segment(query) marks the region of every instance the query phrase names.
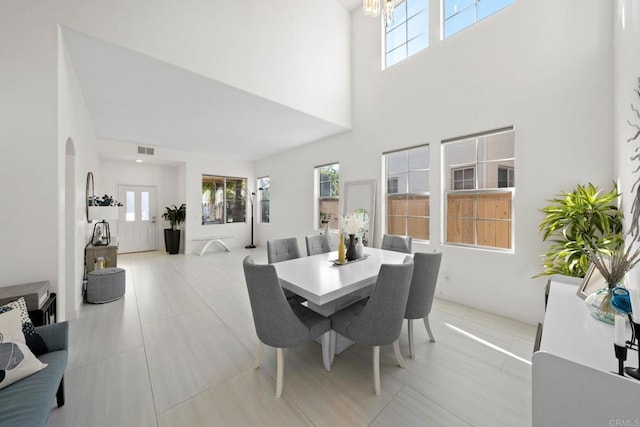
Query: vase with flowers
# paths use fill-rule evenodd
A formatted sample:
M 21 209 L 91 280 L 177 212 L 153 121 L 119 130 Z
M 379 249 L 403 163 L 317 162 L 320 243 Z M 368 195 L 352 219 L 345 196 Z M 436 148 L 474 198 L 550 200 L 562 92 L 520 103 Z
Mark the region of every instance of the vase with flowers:
M 614 289 L 621 286 L 626 273 L 632 269 L 640 260 L 640 248 L 632 250 L 633 243 L 626 247 L 623 245 L 616 249 L 612 250 L 596 250 L 592 252 L 591 260 L 606 282 L 607 286 L 594 292 L 585 299 L 585 303 L 594 317 L 602 321 L 612 324 L 614 323 L 614 317 L 618 310 L 611 303 Z
M 346 261 L 352 261 L 357 259 L 357 252 L 356 248 L 355 235 L 362 232 L 363 228 L 366 223 L 362 215 L 359 215 L 353 212 L 341 217 L 340 218 L 340 227 L 343 232 L 349 236 L 349 241 L 346 253 Z

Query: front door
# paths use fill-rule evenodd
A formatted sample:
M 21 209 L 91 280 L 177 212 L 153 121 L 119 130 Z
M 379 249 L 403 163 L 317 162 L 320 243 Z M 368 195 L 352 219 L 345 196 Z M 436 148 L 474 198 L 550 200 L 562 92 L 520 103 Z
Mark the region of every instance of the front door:
M 156 187 L 148 186 L 140 186 L 118 185 L 119 201 L 124 204 L 125 215 L 119 217 L 118 224 L 119 253 L 123 253 L 147 251 L 152 251 L 157 249 L 158 232 L 157 217 L 156 192 Z

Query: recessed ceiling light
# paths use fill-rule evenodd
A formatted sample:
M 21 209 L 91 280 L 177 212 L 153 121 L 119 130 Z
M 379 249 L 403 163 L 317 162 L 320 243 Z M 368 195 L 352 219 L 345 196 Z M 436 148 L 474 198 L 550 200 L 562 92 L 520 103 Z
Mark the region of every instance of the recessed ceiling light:
M 143 160 L 139 159 L 136 159 L 136 162 L 139 163 L 143 163 Z

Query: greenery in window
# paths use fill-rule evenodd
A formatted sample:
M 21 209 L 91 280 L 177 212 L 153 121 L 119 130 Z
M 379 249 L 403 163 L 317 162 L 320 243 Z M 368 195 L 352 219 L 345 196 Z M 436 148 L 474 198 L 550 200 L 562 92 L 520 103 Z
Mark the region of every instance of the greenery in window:
M 552 203 L 541 210 L 546 216 L 538 228 L 543 234 L 543 240 L 550 240 L 552 244 L 548 251 L 543 255 L 543 271 L 539 275 L 561 274 L 576 277 L 584 277 L 589 267 L 591 254 L 594 251 L 609 252 L 617 250 L 623 245 L 622 230 L 623 213 L 618 208 L 616 204 L 619 194 L 615 185 L 610 191 L 604 193 L 590 182 L 587 186 L 580 185 L 571 192 L 563 192 L 556 198 L 548 201 Z
M 238 178 L 202 175 L 202 224 L 216 224 L 246 222 L 246 204 L 245 191 L 247 180 L 246 178 Z

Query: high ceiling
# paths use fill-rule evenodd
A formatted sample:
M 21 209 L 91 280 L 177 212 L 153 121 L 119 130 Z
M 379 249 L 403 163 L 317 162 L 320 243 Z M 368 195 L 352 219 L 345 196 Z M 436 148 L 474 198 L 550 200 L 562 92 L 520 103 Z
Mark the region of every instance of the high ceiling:
M 72 30 L 64 29 L 64 39 L 98 137 L 103 139 L 130 142 L 136 144 L 218 154 L 230 157 L 255 160 L 317 140 L 346 131 L 343 127 L 186 70 Z M 118 150 L 109 149 L 109 158 L 118 159 Z M 356 1 L 340 0 L 346 8 Z M 104 158 L 106 151 L 98 149 Z

